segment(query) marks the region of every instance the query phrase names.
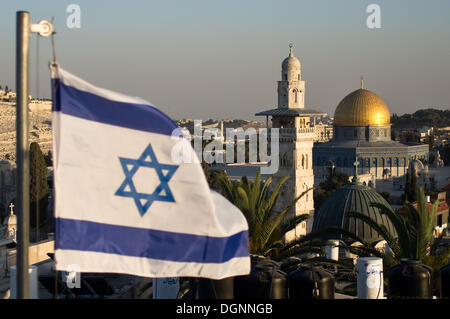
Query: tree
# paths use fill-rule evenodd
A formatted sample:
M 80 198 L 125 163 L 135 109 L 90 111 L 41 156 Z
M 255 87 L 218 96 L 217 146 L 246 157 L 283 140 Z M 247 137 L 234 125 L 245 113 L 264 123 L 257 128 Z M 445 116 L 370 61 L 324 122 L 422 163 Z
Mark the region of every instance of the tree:
M 415 169 L 414 163 L 411 163 L 406 176 L 405 193 L 405 200 L 411 202 L 416 202 L 418 197 L 418 192 L 417 177 Z
M 422 127 L 426 126 L 431 127 L 444 127 L 450 125 L 450 110 L 441 110 L 429 108 L 427 109 L 421 109 L 412 114 L 405 114 L 400 116 L 393 114 L 391 118 L 391 122 L 394 129 L 406 128 L 413 129 L 418 127 Z
M 332 175 L 328 176 L 325 182 L 320 185 L 314 189 L 314 203 L 317 210 L 325 200 L 327 198 L 337 190 L 341 187 L 349 182 L 349 176 L 346 174 L 338 171 L 334 171 Z
M 397 135 L 396 131 L 392 129 L 391 132 L 391 140 L 394 140 L 395 141 L 397 137 Z
M 298 200 L 306 194 L 309 190 L 304 192 L 283 209 L 279 212 L 274 209 L 279 196 L 279 192 L 282 186 L 290 176 L 288 175 L 282 178 L 277 185 L 270 190 L 272 182 L 272 177 L 269 177 L 265 182 L 261 182 L 260 172 L 258 170 L 254 183 L 249 182 L 246 176 L 242 177 L 240 181 L 231 181 L 227 176 L 225 172 L 216 172 L 214 176 L 220 189 L 225 197 L 242 211 L 247 220 L 249 228 L 249 247 L 250 253 L 264 255 L 277 259 L 284 257 L 287 253 L 291 254 L 298 253 L 306 247 L 306 241 L 293 243 L 284 241 L 286 233 L 294 229 L 301 223 L 305 221 L 310 217 L 308 213 L 292 217 L 287 217 L 288 212 L 294 207 Z
M 403 133 L 402 138 L 403 142 L 410 143 L 420 143 L 420 137 L 417 132 L 413 131 L 408 131 Z
M 51 167 L 53 164 L 53 162 L 52 151 L 49 150 L 46 156 L 45 154 L 44 157 L 47 167 Z
M 205 175 L 207 181 L 210 188 L 215 188 L 215 181 L 211 173 L 211 164 L 208 163 L 203 160 L 201 164 L 201 166 Z
M 434 149 L 435 133 L 434 134 L 435 130 L 434 128 L 431 132 L 431 133 L 427 138 L 427 143 L 429 146 L 429 151 L 432 151 Z
M 47 168 L 43 153 L 40 148 L 38 143 L 34 142 L 30 144 L 30 211 L 32 214 L 30 221 L 33 226 L 33 221 L 36 229 L 36 241 L 39 241 L 39 227 L 45 217 L 40 216 L 40 212 L 46 213 L 48 196 L 47 172 Z

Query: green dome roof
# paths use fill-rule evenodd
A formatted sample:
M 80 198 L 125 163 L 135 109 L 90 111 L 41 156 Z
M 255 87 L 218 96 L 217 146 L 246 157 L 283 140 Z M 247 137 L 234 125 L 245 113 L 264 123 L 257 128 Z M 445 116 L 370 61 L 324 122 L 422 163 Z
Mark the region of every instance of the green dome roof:
M 365 186 L 358 182 L 353 182 L 343 186 L 325 200 L 316 214 L 315 213 L 312 231 L 322 231 L 331 226 L 339 227 L 351 232 L 362 239 L 368 242 L 372 242 L 383 239 L 380 235 L 365 223 L 359 219 L 344 217 L 345 212 L 353 211 L 361 213 L 377 221 L 377 223 L 385 226 L 390 233 L 395 233 L 394 228 L 386 215 L 380 214 L 379 209 L 369 205 L 374 202 L 382 204 L 391 207 L 388 203 L 380 194 L 370 187 Z

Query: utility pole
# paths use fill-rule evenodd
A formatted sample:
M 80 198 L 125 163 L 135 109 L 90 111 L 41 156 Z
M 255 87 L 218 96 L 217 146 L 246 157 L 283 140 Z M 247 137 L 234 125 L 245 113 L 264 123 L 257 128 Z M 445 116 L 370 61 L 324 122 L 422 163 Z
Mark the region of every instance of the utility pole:
M 37 33 L 42 36 L 48 36 L 52 34 L 53 28 L 51 23 L 44 20 L 36 24 L 31 24 L 29 12 L 19 10 L 16 14 L 16 88 L 17 92 L 16 107 L 16 147 L 17 169 L 17 201 L 16 201 L 18 217 L 17 258 L 17 297 L 20 299 L 29 299 L 29 261 L 28 257 L 29 237 L 29 207 L 30 197 L 29 182 L 30 174 L 29 151 L 28 139 L 29 129 L 28 113 L 29 55 L 29 45 L 31 33 Z

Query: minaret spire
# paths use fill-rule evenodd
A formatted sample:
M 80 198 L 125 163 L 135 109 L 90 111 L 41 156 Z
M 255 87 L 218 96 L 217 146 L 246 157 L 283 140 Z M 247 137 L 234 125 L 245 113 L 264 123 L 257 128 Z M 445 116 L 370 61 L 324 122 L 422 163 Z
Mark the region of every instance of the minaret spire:
M 293 44 L 291 43 L 289 44 L 290 52 L 289 56 L 292 57 L 293 55 Z
M 361 83 L 361 89 L 364 89 L 364 80 L 363 76 L 360 77 Z

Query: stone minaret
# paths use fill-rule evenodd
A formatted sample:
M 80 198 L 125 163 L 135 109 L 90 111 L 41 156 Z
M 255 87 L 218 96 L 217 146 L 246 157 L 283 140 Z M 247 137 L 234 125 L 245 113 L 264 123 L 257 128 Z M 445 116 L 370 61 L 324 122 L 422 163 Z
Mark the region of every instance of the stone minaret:
M 305 81 L 302 81 L 300 61 L 293 54 L 292 45 L 290 45 L 290 54 L 282 63 L 281 81 L 278 81 L 278 108 L 256 114 L 259 115 L 272 116 L 272 128 L 279 128 L 280 138 L 279 148 L 280 164 L 278 172 L 273 175 L 274 185 L 284 176 L 289 174 L 290 178 L 281 189 L 276 209 L 280 211 L 288 205 L 297 197 L 308 189 L 312 189 L 298 201 L 295 208 L 290 212 L 291 216 L 309 213 L 312 217 L 314 213 L 314 205 L 312 188 L 314 183 L 312 152 L 315 135 L 314 116 L 324 114 L 314 110 L 305 109 Z M 304 235 L 312 229 L 313 216 L 308 222 L 301 225 L 286 236 L 288 240 Z
M 304 101 L 305 93 L 305 81 L 301 81 L 301 67 L 300 62 L 293 54 L 292 44 L 290 47 L 290 54 L 282 63 L 281 81 L 278 81 L 278 108 L 304 108 L 305 100 Z

